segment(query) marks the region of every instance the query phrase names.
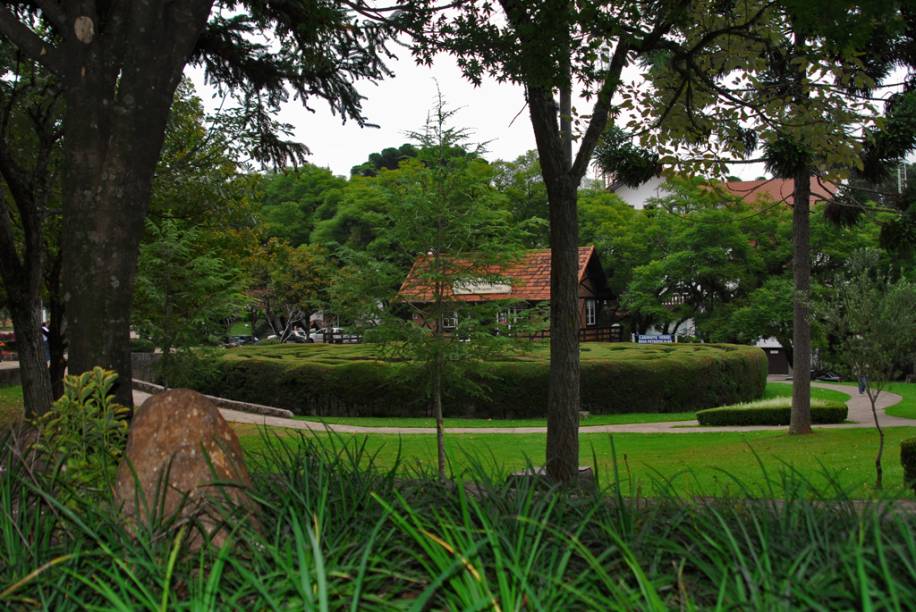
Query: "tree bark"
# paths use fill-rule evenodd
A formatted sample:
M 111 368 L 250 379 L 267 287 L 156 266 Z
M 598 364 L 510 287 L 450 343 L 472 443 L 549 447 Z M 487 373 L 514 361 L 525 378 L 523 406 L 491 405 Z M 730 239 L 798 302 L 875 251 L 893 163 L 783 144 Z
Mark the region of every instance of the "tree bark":
M 48 339 L 50 356 L 49 372 L 53 397 L 58 398 L 63 395 L 63 379 L 67 368 L 66 353 L 66 335 L 61 285 L 62 251 L 59 249 L 51 258 L 45 280 L 48 297 L 47 305 L 49 312 L 49 335 Z
M 789 430 L 791 434 L 811 434 L 810 381 L 811 357 L 811 336 L 809 314 L 811 265 L 810 264 L 810 224 L 809 220 L 810 198 L 810 169 L 805 167 L 797 171 L 794 178 L 793 211 L 793 271 L 794 283 L 793 306 L 793 369 L 792 406 Z
M 152 176 L 159 156 L 173 96 L 185 63 L 206 23 L 212 0 L 174 4 L 145 0 L 136 0 L 115 12 L 96 39 L 71 48 L 63 79 L 66 84 L 64 214 L 64 299 L 69 335 L 70 372 L 76 374 L 100 365 L 118 372 L 117 401 L 132 407 L 130 347 L 130 315 L 139 244 L 150 199 Z
M 883 486 L 883 472 L 882 461 L 884 446 L 884 432 L 880 425 L 877 413 L 876 403 L 877 399 L 877 394 L 872 395 L 872 391 L 867 385 L 866 390 L 870 403 L 875 426 L 879 435 L 879 446 L 875 462 L 876 472 L 876 481 L 875 488 L 880 491 Z
M 547 473 L 552 480 L 566 483 L 575 481 L 578 471 L 579 443 L 578 434 L 580 403 L 578 280 L 578 232 L 576 184 L 567 177 L 550 199 L 551 294 L 550 307 L 551 332 L 550 337 L 550 362 L 547 419 Z
M 40 310 L 41 304 L 36 294 L 31 299 L 27 296 L 17 295 L 15 288 L 7 286 L 9 297 L 9 307 L 16 335 L 16 343 L 19 360 L 19 372 L 22 385 L 26 418 L 32 418 L 47 412 L 53 401 L 52 387 L 45 356 L 41 330 Z
M 437 447 L 437 463 L 439 480 L 443 483 L 446 479 L 446 456 L 444 442 L 444 425 L 442 399 L 442 368 L 437 362 L 434 366 L 432 390 L 433 400 L 433 410 L 436 423 Z

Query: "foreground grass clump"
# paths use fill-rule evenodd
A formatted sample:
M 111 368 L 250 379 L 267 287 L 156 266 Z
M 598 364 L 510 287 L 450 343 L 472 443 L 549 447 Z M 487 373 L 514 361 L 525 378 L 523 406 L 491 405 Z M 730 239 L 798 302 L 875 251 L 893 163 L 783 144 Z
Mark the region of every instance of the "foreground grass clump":
M 299 415 L 338 417 L 428 417 L 429 407 L 419 366 L 399 361 L 381 361 L 373 345 L 312 345 L 247 346 L 229 350 L 216 360 L 217 366 L 190 383 L 193 388 L 223 397 L 287 408 Z M 767 363 L 764 352 L 754 347 L 721 344 L 637 345 L 626 343 L 584 343 L 581 348 L 581 386 L 582 408 L 594 414 L 614 414 L 632 412 L 657 413 L 682 412 L 761 398 L 766 382 Z M 546 343 L 530 343 L 531 352 L 494 361 L 472 381 L 484 394 L 446 384 L 445 416 L 508 419 L 541 418 L 545 417 L 549 367 Z
M 570 494 L 523 481 L 514 489 L 477 466 L 462 483 L 439 484 L 425 473 L 402 474 L 396 466 L 380 470 L 364 442 L 300 437 L 283 443 L 268 437 L 251 461 L 255 497 L 262 507 L 260 531 L 235 523 L 231 546 L 190 555 L 183 553 L 182 527 L 167 526 L 130 538 L 105 503 L 71 509 L 57 502 L 56 480 L 26 469 L 8 449 L 2 459 L 7 469 L 0 474 L 0 605 L 57 609 L 391 609 L 684 609 L 901 608 L 916 597 L 916 517 L 880 503 L 853 504 L 841 490 L 818 488 L 789 471 L 766 481 L 788 494 L 778 502 L 746 500 L 748 490 L 734 499 L 698 502 L 671 494 L 649 501 L 625 497 L 615 483 L 600 492 Z
M 696 417 L 700 425 L 710 426 L 789 425 L 791 415 L 791 397 L 777 397 L 758 401 L 697 411 Z M 812 422 L 816 424 L 828 424 L 841 423 L 847 419 L 848 409 L 845 403 L 827 401 L 813 398 L 810 405 Z

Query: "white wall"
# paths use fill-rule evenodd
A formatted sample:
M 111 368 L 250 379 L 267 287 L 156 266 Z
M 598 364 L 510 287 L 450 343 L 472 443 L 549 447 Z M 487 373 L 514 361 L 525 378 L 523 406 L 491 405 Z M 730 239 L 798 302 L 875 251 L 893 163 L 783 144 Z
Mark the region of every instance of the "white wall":
M 644 209 L 647 201 L 653 198 L 664 197 L 671 194 L 662 187 L 666 179 L 662 177 L 655 177 L 636 187 L 632 187 L 621 185 L 613 191 L 623 200 L 634 208 L 639 210 Z

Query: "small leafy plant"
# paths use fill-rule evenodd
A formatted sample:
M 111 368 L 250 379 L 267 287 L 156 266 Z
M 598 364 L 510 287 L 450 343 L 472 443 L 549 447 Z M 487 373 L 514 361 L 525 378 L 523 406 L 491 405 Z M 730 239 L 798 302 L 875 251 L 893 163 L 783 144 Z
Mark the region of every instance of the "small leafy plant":
M 35 445 L 38 457 L 55 477 L 55 481 L 62 488 L 62 497 L 71 503 L 77 498 L 90 499 L 106 496 L 114 479 L 118 463 L 125 447 L 128 427 L 128 409 L 116 403 L 111 391 L 117 379 L 117 373 L 97 367 L 81 374 L 66 376 L 64 382 L 64 395 L 55 402 L 47 413 L 37 418 L 33 423 L 38 431 L 38 440 Z

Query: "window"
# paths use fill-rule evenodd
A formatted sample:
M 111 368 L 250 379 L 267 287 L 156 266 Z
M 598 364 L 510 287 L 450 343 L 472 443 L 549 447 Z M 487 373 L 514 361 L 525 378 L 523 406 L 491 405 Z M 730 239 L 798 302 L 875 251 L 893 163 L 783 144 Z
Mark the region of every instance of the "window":
M 597 301 L 593 299 L 587 299 L 585 302 L 586 326 L 595 326 L 597 321 Z
M 497 312 L 497 324 L 505 326 L 511 330 L 516 325 L 522 316 L 521 314 L 524 308 L 520 306 L 512 306 L 507 310 Z
M 458 324 L 458 312 L 453 312 L 442 316 L 442 329 L 453 329 L 457 328 Z

